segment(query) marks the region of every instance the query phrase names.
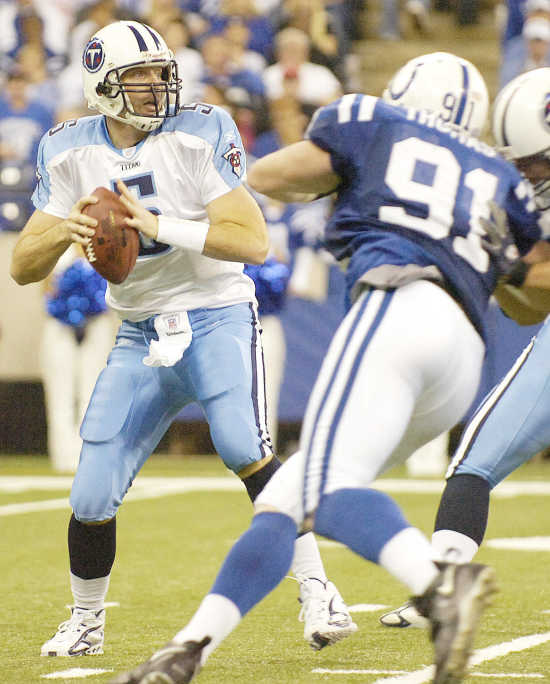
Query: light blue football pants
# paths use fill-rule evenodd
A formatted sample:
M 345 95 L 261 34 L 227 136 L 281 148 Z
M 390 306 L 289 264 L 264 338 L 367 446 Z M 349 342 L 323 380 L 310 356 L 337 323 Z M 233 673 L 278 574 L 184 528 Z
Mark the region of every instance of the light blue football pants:
M 123 322 L 105 368 L 99 376 L 81 427 L 83 445 L 70 499 L 75 517 L 82 522 L 103 521 L 114 516 L 133 480 L 172 422 L 185 405 L 197 401 L 208 420 L 213 444 L 227 467 L 236 472 L 272 453 L 271 442 L 267 429 L 263 360 L 259 327 L 255 305 L 244 303 L 216 309 L 200 309 L 188 312 L 194 338 L 180 361 L 172 367 L 147 367 L 141 362 L 148 353 L 149 340 L 156 339 L 153 317 L 139 323 Z
M 447 473 L 447 478 L 452 475 L 465 474 L 476 475 L 486 480 L 493 488 L 522 464 L 550 445 L 550 322 L 547 321 L 537 335 L 523 351 L 502 381 L 491 390 L 465 428 L 461 441 Z

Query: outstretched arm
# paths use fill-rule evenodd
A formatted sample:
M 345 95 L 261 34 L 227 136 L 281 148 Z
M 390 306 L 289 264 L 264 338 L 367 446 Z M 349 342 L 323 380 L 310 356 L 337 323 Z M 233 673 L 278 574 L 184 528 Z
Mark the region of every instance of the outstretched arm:
M 309 141 L 300 141 L 261 158 L 252 165 L 247 175 L 247 181 L 252 188 L 260 193 L 284 202 L 304 202 L 313 200 L 320 196 L 328 194 L 336 190 L 341 181 L 340 177 L 334 173 L 329 153 Z

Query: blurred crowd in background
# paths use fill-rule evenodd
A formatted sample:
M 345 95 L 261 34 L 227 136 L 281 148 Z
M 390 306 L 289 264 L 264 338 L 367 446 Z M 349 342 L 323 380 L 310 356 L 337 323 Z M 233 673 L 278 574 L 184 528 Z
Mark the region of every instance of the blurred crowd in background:
M 362 38 L 363 17 L 372 11 L 366 0 L 0 0 L 0 230 L 20 230 L 32 209 L 29 196 L 34 184 L 34 167 L 38 143 L 43 133 L 58 122 L 89 114 L 82 96 L 80 65 L 83 48 L 94 32 L 117 19 L 136 19 L 155 27 L 165 38 L 176 57 L 183 80 L 183 102 L 202 101 L 226 106 L 238 124 L 248 156 L 256 158 L 301 138 L 313 110 L 345 93 L 361 90 L 359 56 L 352 46 Z M 502 56 L 499 87 L 524 70 L 550 64 L 550 0 L 508 0 L 507 4 L 495 4 Z M 390 0 L 381 0 L 374 35 L 388 41 L 401 39 L 400 16 L 405 11 L 420 34 L 429 35 L 431 10 L 455 10 L 458 25 L 478 21 L 479 0 L 434 0 Z
M 33 174 L 38 143 L 43 133 L 58 122 L 90 114 L 83 99 L 81 80 L 81 55 L 86 43 L 96 30 L 118 19 L 133 19 L 147 23 L 160 32 L 175 55 L 183 81 L 183 102 L 200 101 L 222 105 L 230 111 L 238 124 L 247 154 L 258 157 L 300 138 L 314 109 L 351 90 L 358 90 L 357 65 L 350 48 L 356 39 L 363 0 L 169 0 L 0 0 L 0 69 L 2 76 L 0 103 L 0 180 L 1 192 L 0 223 L 2 229 L 20 230 L 30 212 L 29 195 L 34 183 Z
M 91 114 L 82 95 L 81 60 L 84 47 L 96 31 L 117 19 L 139 20 L 159 30 L 174 54 L 183 81 L 183 103 L 200 101 L 220 105 L 231 113 L 240 131 L 248 162 L 301 139 L 314 110 L 344 94 L 364 90 L 357 42 L 376 37 L 384 50 L 391 50 L 391 41 L 403 40 L 403 15 L 417 36 L 429 39 L 432 34 L 431 18 L 434 11 L 454 12 L 457 27 L 478 22 L 481 0 L 379 0 L 371 27 L 372 5 L 365 0 L 0 0 L 0 231 L 20 231 L 33 210 L 31 196 L 35 183 L 35 164 L 38 145 L 43 134 L 58 123 Z M 307 205 L 285 205 L 257 196 L 270 230 L 272 251 L 265 268 L 249 273 L 256 283 L 264 334 L 269 404 L 277 408 L 285 364 L 285 335 L 279 318 L 288 296 L 321 303 L 327 295 L 331 271 L 318 242 L 331 204 L 329 198 Z M 61 356 L 65 369 L 69 359 L 84 354 L 92 323 L 99 325 L 104 310 L 76 307 L 69 302 L 95 302 L 80 291 L 91 282 L 101 295 L 105 284 L 95 283 L 81 256 L 75 254 L 45 283 L 48 324 L 55 339 L 67 338 L 64 354 L 43 358 L 46 397 L 62 396 L 57 385 L 48 386 L 62 375 L 55 363 Z M 550 64 L 550 0 L 507 0 L 507 4 L 494 3 L 496 29 L 500 37 L 499 88 L 523 71 Z M 59 446 L 49 445 L 50 455 L 57 450 L 61 467 L 69 470 L 66 453 L 74 460 L 76 431 L 96 374 L 88 374 L 78 411 L 74 414 L 75 397 L 65 387 L 63 408 L 48 399 L 49 435 Z M 102 322 L 105 345 L 88 345 L 101 351 L 94 367 L 103 363 L 111 332 Z M 54 438 L 53 415 L 64 415 L 66 437 Z M 277 409 L 271 409 L 271 430 L 274 443 L 277 437 Z M 48 344 L 48 326 L 44 335 L 44 350 L 55 348 Z M 300 321 L 308 313 L 300 310 Z

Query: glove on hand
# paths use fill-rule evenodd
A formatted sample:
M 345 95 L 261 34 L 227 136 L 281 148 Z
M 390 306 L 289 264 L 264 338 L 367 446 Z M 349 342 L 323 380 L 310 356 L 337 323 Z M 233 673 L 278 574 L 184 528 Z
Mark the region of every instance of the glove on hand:
M 508 284 L 520 287 L 524 282 L 530 266 L 522 260 L 510 229 L 506 212 L 499 206 L 492 200 L 489 204 L 491 217 L 479 219 L 486 233 L 481 239 L 482 246 L 488 254 L 498 274 L 498 284 Z

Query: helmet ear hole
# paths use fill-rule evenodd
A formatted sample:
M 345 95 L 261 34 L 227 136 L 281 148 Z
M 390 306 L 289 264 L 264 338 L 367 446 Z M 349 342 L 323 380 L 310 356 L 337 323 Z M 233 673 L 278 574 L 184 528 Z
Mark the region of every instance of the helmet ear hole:
M 101 82 L 99 83 L 98 83 L 95 89 L 97 94 L 100 95 L 106 95 L 110 94 L 111 90 L 111 87 Z

